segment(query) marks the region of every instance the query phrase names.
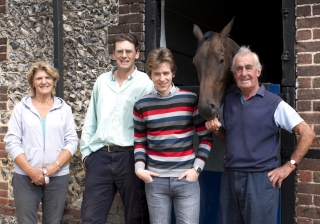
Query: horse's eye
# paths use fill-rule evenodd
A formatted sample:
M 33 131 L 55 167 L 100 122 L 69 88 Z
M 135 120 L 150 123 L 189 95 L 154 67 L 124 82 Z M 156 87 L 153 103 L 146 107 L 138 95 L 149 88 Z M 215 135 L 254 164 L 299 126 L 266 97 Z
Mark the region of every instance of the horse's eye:
M 219 64 L 225 63 L 224 62 L 225 59 L 223 58 L 221 58 L 219 62 Z

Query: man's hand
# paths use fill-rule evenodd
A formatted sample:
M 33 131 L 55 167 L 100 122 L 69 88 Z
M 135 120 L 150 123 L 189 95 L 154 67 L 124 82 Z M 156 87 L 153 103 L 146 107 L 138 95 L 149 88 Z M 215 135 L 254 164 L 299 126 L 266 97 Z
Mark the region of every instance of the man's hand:
M 192 169 L 189 169 L 186 171 L 180 176 L 179 176 L 178 180 L 180 180 L 184 178 L 185 177 L 187 181 L 192 182 L 194 182 L 198 180 L 199 172 L 198 174 L 194 168 L 190 168 Z
M 158 177 L 159 175 L 160 174 L 156 173 L 146 170 L 144 170 L 140 168 L 135 171 L 137 172 L 135 172 L 138 177 L 146 183 L 151 183 L 153 180 L 152 176 Z
M 273 170 L 268 173 L 268 176 L 273 187 L 278 183 L 278 187 L 280 188 L 284 179 L 295 169 L 295 165 L 293 165 L 288 162 L 282 166 Z
M 214 135 L 214 136 L 223 141 L 225 141 L 226 137 L 226 132 L 224 128 L 222 126 L 218 118 L 214 118 L 213 120 L 206 121 L 205 125 L 207 129 L 213 133 Z
M 212 120 L 206 121 L 205 125 L 208 130 L 212 132 L 218 131 L 221 126 L 221 124 L 218 119 L 219 118 L 215 118 Z

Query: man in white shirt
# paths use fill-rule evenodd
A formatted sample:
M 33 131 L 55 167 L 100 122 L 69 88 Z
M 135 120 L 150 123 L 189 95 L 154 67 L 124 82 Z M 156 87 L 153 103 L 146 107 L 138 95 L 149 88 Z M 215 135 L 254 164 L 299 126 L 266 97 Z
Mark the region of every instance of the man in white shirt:
M 134 64 L 135 60 L 139 58 L 139 44 L 137 39 L 134 35 L 130 34 L 120 34 L 114 38 L 114 45 L 113 56 L 116 61 L 117 66 L 113 67 L 111 71 L 100 75 L 96 81 L 93 88 L 90 104 L 88 108 L 80 142 L 80 148 L 86 171 L 86 179 L 81 210 L 81 217 L 83 224 L 100 223 L 105 223 L 116 193 L 118 190 L 124 206 L 125 224 L 141 224 L 144 215 L 147 209 L 144 187 L 144 183 L 135 175 L 134 164 L 134 155 L 133 112 L 133 106 L 136 100 L 145 94 L 150 93 L 153 87 L 153 83 L 145 73 L 138 71 Z

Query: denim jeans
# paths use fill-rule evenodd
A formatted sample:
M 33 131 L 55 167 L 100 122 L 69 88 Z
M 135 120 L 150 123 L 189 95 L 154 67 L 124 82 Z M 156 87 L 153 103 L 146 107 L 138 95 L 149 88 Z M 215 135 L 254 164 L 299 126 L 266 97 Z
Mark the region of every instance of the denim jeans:
M 172 203 L 173 206 L 177 224 L 195 224 L 199 223 L 200 203 L 200 189 L 198 181 L 190 182 L 185 179 L 179 180 L 175 177 L 153 177 L 153 182 L 145 184 L 145 187 L 149 212 L 150 220 L 151 224 L 171 224 L 171 219 Z
M 277 223 L 278 200 L 279 194 L 279 189 L 277 186 L 273 187 L 268 176 L 268 171 L 260 172 L 251 172 L 231 171 L 225 170 L 222 175 L 220 197 L 220 224 L 245 224 L 254 223 L 273 224 Z

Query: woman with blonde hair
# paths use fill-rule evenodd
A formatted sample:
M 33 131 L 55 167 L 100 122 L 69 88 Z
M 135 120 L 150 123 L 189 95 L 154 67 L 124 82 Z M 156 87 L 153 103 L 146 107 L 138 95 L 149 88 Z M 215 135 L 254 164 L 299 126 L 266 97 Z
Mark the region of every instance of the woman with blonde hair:
M 56 84 L 59 79 L 59 75 L 57 70 L 46 62 L 40 61 L 33 64 L 27 73 L 27 80 L 31 90 L 30 96 L 24 97 L 14 108 L 9 122 L 8 131 L 4 139 L 6 143 L 6 150 L 14 162 L 14 172 L 12 181 L 17 220 L 19 224 L 26 223 L 37 223 L 38 218 L 37 213 L 40 202 L 42 203 L 42 223 L 55 224 L 60 224 L 62 219 L 69 181 L 69 161 L 77 149 L 78 139 L 75 128 L 74 120 L 71 108 L 63 99 L 55 96 L 55 90 Z

